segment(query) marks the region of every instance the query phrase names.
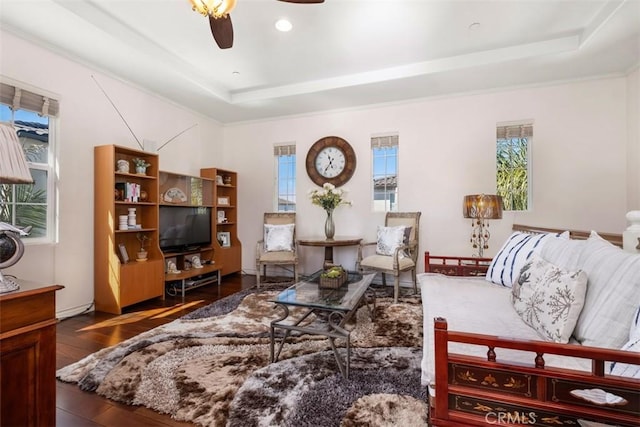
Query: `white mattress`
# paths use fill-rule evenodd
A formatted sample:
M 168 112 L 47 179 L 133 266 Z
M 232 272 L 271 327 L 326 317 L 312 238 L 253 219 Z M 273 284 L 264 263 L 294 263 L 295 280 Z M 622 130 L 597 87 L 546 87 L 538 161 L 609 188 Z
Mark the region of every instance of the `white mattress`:
M 433 350 L 434 346 L 434 317 L 444 317 L 447 321 L 449 330 L 494 335 L 511 338 L 541 340 L 542 339 L 535 331 L 522 321 L 513 308 L 510 301 L 511 289 L 490 283 L 483 277 L 456 277 L 430 273 L 422 273 L 417 276 L 420 284 L 423 309 L 424 334 L 421 383 L 429 386 L 435 377 Z M 545 366 L 591 371 L 591 360 L 563 356 L 545 355 Z M 527 363 L 533 365 L 535 353 L 496 348 L 497 361 L 511 361 L 519 363 Z M 487 347 L 454 343 L 449 343 L 449 352 L 482 357 L 486 357 Z

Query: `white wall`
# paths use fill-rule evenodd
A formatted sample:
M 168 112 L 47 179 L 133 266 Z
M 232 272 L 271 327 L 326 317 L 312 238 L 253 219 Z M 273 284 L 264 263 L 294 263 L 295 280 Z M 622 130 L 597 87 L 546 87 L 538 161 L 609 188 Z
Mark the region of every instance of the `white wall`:
M 107 93 L 138 138 L 156 141 L 159 145 L 194 124 L 199 125 L 177 138 L 160 151 L 160 165 L 163 170 L 198 175 L 200 167 L 211 167 L 220 164 L 222 130 L 217 122 L 51 52 L 18 38 L 7 32 L 0 32 L 0 76 L 13 82 L 25 82 L 30 87 L 51 93 L 61 102 L 59 125 L 56 134 L 58 144 L 59 238 L 55 245 L 28 245 L 21 261 L 6 272 L 21 278 L 64 285 L 65 289 L 57 293 L 57 313 L 62 316 L 81 310 L 93 301 L 93 146 L 111 144 L 137 148 L 137 143 L 116 111 L 91 76 L 95 78 Z
M 370 136 L 384 132 L 400 132 L 399 206 L 401 211 L 422 211 L 420 252 L 427 250 L 440 254 L 472 255 L 469 243 L 470 222 L 462 218 L 461 205 L 464 194 L 495 192 L 495 130 L 497 122 L 527 119 L 535 121 L 532 148 L 533 205 L 530 212 L 517 214 L 506 213 L 503 219 L 491 222 L 492 238 L 486 255 L 493 256 L 510 232 L 513 223 L 622 233 L 626 225 L 625 214 L 628 209 L 627 156 L 632 144 L 627 144 L 627 78 L 610 78 L 582 82 L 485 94 L 444 98 L 356 111 L 338 112 L 225 127 L 224 142 L 227 147 L 226 166 L 239 172 L 239 206 L 240 238 L 243 243 L 243 267 L 248 272 L 254 272 L 255 242 L 260 238 L 262 212 L 272 211 L 273 177 L 273 143 L 296 141 L 297 147 L 297 217 L 298 235 L 320 235 L 323 229 L 324 211 L 310 203 L 306 194 L 313 185 L 306 173 L 304 165 L 307 150 L 319 138 L 330 135 L 342 136 L 354 147 L 358 161 L 356 172 L 345 188 L 350 189 L 349 198 L 355 202 L 353 207 L 340 207 L 334 212 L 337 234 L 362 236 L 367 240 L 374 240 L 376 226 L 383 223 L 383 214 L 371 212 L 369 180 L 371 175 Z M 323 254 L 319 248 L 301 248 L 305 273 L 319 268 Z M 355 249 L 343 248 L 337 255 L 339 261 L 349 265 L 355 260 Z

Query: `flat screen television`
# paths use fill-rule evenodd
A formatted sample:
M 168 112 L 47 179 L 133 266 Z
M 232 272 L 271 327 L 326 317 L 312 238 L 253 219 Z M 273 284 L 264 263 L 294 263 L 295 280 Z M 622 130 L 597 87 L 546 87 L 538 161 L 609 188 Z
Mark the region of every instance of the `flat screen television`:
M 159 206 L 159 242 L 161 250 L 166 252 L 177 250 L 194 250 L 211 244 L 211 222 L 212 208 L 207 207 L 163 206 Z

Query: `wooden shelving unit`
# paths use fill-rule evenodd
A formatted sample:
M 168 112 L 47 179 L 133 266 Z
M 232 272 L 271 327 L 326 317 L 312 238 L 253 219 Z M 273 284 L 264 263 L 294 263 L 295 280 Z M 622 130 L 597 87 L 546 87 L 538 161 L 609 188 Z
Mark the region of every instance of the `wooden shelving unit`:
M 96 310 L 117 314 L 121 314 L 124 307 L 156 297 L 164 297 L 163 284 L 163 270 L 164 258 L 158 246 L 158 182 L 159 164 L 158 155 L 115 145 L 107 145 L 94 147 L 94 289 Z M 130 171 L 135 171 L 134 158 L 144 159 L 149 164 L 144 175 L 135 173 L 118 171 L 117 162 L 122 159 L 130 163 Z M 119 216 L 128 214 L 130 208 L 135 208 L 137 221 L 140 229 L 119 230 Z M 116 190 L 126 183 L 138 185 L 141 193 L 138 201 L 124 200 L 124 194 Z M 148 253 L 146 261 L 136 261 L 136 255 L 141 247 L 140 236 L 148 239 L 145 249 Z M 123 262 L 120 244 L 129 257 L 128 262 Z
M 218 168 L 204 168 L 200 170 L 200 175 L 214 181 L 213 204 L 215 209 L 212 219 L 212 229 L 215 237 L 213 243 L 215 264 L 223 265 L 222 276 L 241 271 L 242 265 L 242 247 L 238 235 L 237 173 L 232 171 Z M 224 216 L 225 221 L 219 221 L 219 213 Z
M 159 158 L 157 154 L 115 145 L 106 145 L 94 147 L 94 289 L 96 310 L 120 315 L 125 307 L 156 297 L 164 298 L 165 282 L 183 281 L 183 285 L 190 279 L 197 279 L 204 283 L 220 283 L 218 271 L 223 275 L 241 271 L 241 247 L 237 231 L 237 173 L 217 168 L 201 169 L 201 176 L 192 176 L 159 170 Z M 211 244 L 194 250 L 188 249 L 164 254 L 160 248 L 160 225 L 159 212 L 160 206 L 182 206 L 211 209 Z M 120 229 L 118 217 L 129 214 L 130 209 L 135 209 L 137 228 Z M 135 173 L 134 158 L 144 159 L 149 165 L 144 174 Z M 175 260 L 180 275 L 166 274 L 167 261 L 170 257 Z M 145 236 L 147 256 L 146 260 L 137 260 L 137 254 L 141 248 L 140 238 Z M 203 269 L 190 268 L 191 257 L 198 255 L 203 263 Z M 134 185 L 136 198 L 126 198 L 131 187 L 126 184 Z M 129 165 L 129 171 L 119 170 L 118 161 Z M 218 211 L 226 220 L 218 222 Z M 226 237 L 224 245 L 219 242 L 219 237 Z M 202 275 L 212 275 L 211 281 Z M 123 252 L 127 254 L 128 261 L 124 259 Z

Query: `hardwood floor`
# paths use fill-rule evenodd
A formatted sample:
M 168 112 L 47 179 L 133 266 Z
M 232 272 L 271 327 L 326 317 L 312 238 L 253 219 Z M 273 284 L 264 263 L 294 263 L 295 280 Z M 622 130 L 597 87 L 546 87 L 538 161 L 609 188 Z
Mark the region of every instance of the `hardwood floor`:
M 165 300 L 156 299 L 127 308 L 125 314 L 118 316 L 100 312 L 91 312 L 60 321 L 57 326 L 57 352 L 56 369 L 61 368 L 105 347 L 113 345 L 147 330 L 178 318 L 196 309 L 255 284 L 255 276 L 234 274 L 223 277 L 221 286 L 204 286 L 187 292 L 184 298 L 167 296 Z M 125 405 L 101 397 L 94 393 L 81 391 L 76 384 L 70 384 L 57 381 L 56 416 L 58 427 L 97 426 L 189 426 L 193 424 L 176 422 L 168 415 L 159 414 L 147 408 Z

